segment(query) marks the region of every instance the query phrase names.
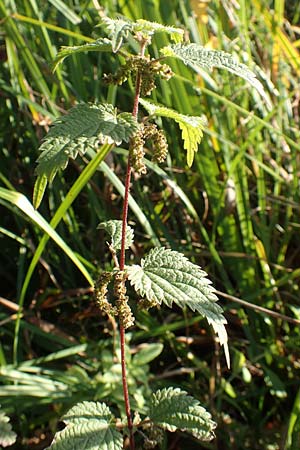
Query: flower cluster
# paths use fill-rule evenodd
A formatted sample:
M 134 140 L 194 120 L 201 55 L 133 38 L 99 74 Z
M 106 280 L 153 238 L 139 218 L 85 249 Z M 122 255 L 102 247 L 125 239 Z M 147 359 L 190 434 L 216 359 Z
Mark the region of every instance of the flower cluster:
M 155 124 L 147 124 L 144 128 L 144 133 L 143 137 L 145 141 L 150 140 L 152 143 L 153 150 L 152 161 L 160 163 L 164 162 L 166 158 L 168 150 L 168 146 L 166 138 L 163 130 L 159 130 Z
M 163 79 L 168 80 L 173 76 L 173 72 L 169 66 L 165 64 L 161 64 L 158 60 L 147 57 L 133 56 L 127 59 L 124 65 L 120 66 L 115 74 L 104 74 L 104 81 L 108 83 L 119 85 L 123 84 L 130 76 L 136 77 L 137 73 L 139 73 L 141 78 L 141 96 L 148 96 L 156 86 L 155 81 L 157 76 L 159 76 Z
M 150 124 L 142 124 L 137 132 L 131 140 L 129 155 L 130 159 L 131 166 L 134 168 L 135 172 L 141 175 L 146 173 L 146 167 L 143 160 L 145 154 L 145 150 L 144 148 L 146 141 L 150 141 L 152 145 L 153 150 L 152 161 L 155 162 L 162 163 L 166 159 L 168 148 L 167 140 L 163 131 L 158 129 L 156 125 L 148 123 Z
M 126 272 L 122 271 L 118 271 L 115 276 L 114 283 L 114 294 L 116 298 L 116 306 L 118 314 L 120 324 L 126 329 L 133 325 L 135 320 L 129 305 L 128 304 L 128 297 L 126 294 L 126 289 L 125 282 L 127 278 Z
M 147 171 L 146 167 L 143 160 L 145 153 L 144 147 L 145 143 L 144 136 L 143 137 L 144 131 L 144 125 L 141 125 L 139 129 L 131 139 L 130 143 L 129 154 L 129 160 L 131 165 L 137 174 L 141 175 L 146 173 Z
M 113 274 L 110 272 L 103 271 L 99 276 L 95 284 L 94 291 L 94 296 L 99 307 L 101 311 L 109 315 L 116 315 L 117 311 L 108 301 L 107 298 L 107 294 L 108 290 L 107 287 L 110 282 L 112 279 Z

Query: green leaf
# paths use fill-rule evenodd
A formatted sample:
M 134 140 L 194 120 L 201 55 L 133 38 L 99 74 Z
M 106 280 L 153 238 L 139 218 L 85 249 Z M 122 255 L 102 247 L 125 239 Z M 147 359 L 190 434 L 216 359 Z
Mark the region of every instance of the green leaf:
M 12 427 L 10 423 L 9 422 L 9 417 L 7 417 L 5 413 L 1 412 L 0 413 L 0 446 L 6 447 L 11 445 L 15 443 L 17 435 L 13 430 L 12 432 Z
M 66 423 L 66 428 L 59 432 L 57 432 L 49 449 L 56 450 L 123 450 L 123 438 L 120 432 L 116 430 L 113 416 L 110 410 L 104 403 L 84 401 L 72 407 L 62 419 Z
M 39 205 L 40 205 L 44 195 L 45 190 L 47 186 L 48 181 L 46 176 L 45 175 L 41 175 L 39 176 L 38 176 L 34 186 L 33 199 L 33 204 L 35 209 L 38 209 Z
M 152 35 L 159 32 L 164 32 L 170 35 L 170 37 L 173 41 L 177 43 L 182 42 L 184 34 L 184 30 L 179 28 L 168 26 L 163 25 L 159 23 L 148 21 L 143 19 L 139 19 L 133 25 L 134 31 L 141 31 L 139 32 L 145 33 L 151 36 Z
M 213 67 L 224 69 L 246 80 L 265 98 L 265 95 L 263 87 L 252 71 L 244 64 L 240 63 L 233 58 L 231 54 L 222 51 L 210 50 L 200 45 L 192 43 L 187 45 L 179 44 L 172 45 L 162 48 L 161 52 L 166 56 L 176 57 L 182 60 L 185 64 L 196 68 L 212 70 Z
M 182 42 L 184 34 L 184 30 L 182 29 L 170 26 L 166 26 L 159 23 L 149 21 L 142 19 L 140 19 L 135 22 L 130 21 L 127 18 L 121 17 L 117 19 L 112 19 L 108 17 L 104 17 L 103 21 L 106 26 L 108 30 L 108 34 L 111 40 L 112 46 L 112 50 L 115 54 L 124 43 L 124 42 L 128 37 L 130 33 L 139 33 L 147 37 L 151 37 L 154 33 L 164 32 L 170 35 L 171 40 L 177 43 Z
M 105 222 L 100 223 L 97 228 L 105 230 L 109 234 L 111 238 L 111 244 L 114 250 L 121 250 L 122 230 L 122 220 L 110 220 Z M 132 244 L 134 240 L 134 232 L 131 227 L 127 225 L 126 228 L 125 245 L 125 249 L 128 249 Z
M 138 366 L 142 366 L 149 363 L 150 362 L 160 355 L 164 347 L 162 343 L 149 343 L 151 344 L 146 344 L 146 346 L 141 349 L 138 353 L 134 355 L 132 362 L 133 365 Z
M 75 13 L 72 9 L 68 7 L 64 1 L 60 0 L 49 0 L 49 4 L 50 2 L 61 14 L 65 16 L 65 18 L 75 25 L 80 23 L 82 22 L 82 18 Z
M 123 141 L 128 142 L 139 126 L 131 113 L 124 113 L 118 114 L 115 108 L 109 104 L 92 104 L 80 103 L 71 109 L 67 115 L 55 120 L 49 132 L 46 136 L 40 148 L 41 154 L 37 160 L 38 164 L 36 171 L 39 176 L 46 176 L 48 180 L 52 181 L 57 173 L 57 170 L 66 168 L 69 158 L 75 159 L 80 151 L 83 155 L 89 148 L 96 149 L 102 141 L 113 142 L 119 144 Z
M 57 69 L 58 65 L 62 63 L 65 58 L 76 53 L 79 53 L 93 51 L 108 52 L 112 50 L 112 43 L 109 39 L 105 38 L 101 38 L 92 42 L 77 46 L 63 46 L 59 51 L 54 59 L 52 63 L 52 67 L 53 73 Z
M 126 268 L 130 282 L 139 295 L 144 296 L 151 302 L 155 302 L 158 304 L 164 303 L 171 308 L 173 301 L 181 308 L 188 306 L 192 311 L 196 311 L 206 318 L 213 327 L 219 338 L 221 345 L 224 345 L 225 355 L 229 367 L 229 354 L 227 342 L 227 335 L 225 327 L 226 320 L 222 313 L 222 308 L 216 303 L 218 299 L 214 292 L 216 290 L 211 286 L 211 282 L 207 277 L 206 272 L 200 269 L 200 267 L 192 263 L 184 256 L 178 252 L 163 248 L 156 248 L 151 250 L 147 256 L 141 261 L 141 265 L 137 265 L 127 266 Z
M 81 272 L 83 276 L 87 279 L 90 284 L 93 285 L 93 281 L 89 273 L 78 257 L 75 253 L 64 241 L 56 232 L 50 224 L 43 217 L 39 212 L 35 210 L 33 206 L 25 196 L 19 192 L 13 191 L 0 187 L 0 198 L 17 207 L 35 224 L 49 236 L 63 251 L 73 262 Z M 26 286 L 28 280 L 25 279 L 22 290 L 22 301 L 24 300 L 23 293 L 24 286 Z M 19 306 L 23 303 L 19 301 Z M 35 252 L 34 259 L 36 255 Z
M 268 368 L 264 366 L 263 367 L 265 373 L 264 380 L 267 386 L 270 387 L 270 392 L 271 394 L 280 398 L 286 398 L 288 394 L 287 395 L 286 387 L 285 383 L 279 378 L 277 374 Z
M 198 146 L 203 136 L 203 131 L 205 127 L 206 123 L 206 118 L 204 117 L 184 115 L 179 113 L 176 111 L 155 103 L 140 98 L 140 102 L 150 115 L 160 116 L 173 119 L 178 123 L 180 128 L 182 132 L 182 136 L 184 143 L 184 147 L 187 151 L 187 163 L 190 168 L 192 164 L 194 159 L 194 153 L 198 150 Z
M 158 425 L 166 430 L 173 432 L 178 429 L 190 433 L 199 440 L 208 441 L 214 438 L 214 430 L 216 427 L 216 423 L 211 419 L 211 415 L 200 405 L 198 400 L 190 396 L 184 391 L 178 388 L 173 388 L 172 387 L 159 390 L 153 394 L 150 405 L 149 416 L 153 423 Z
M 300 388 L 295 398 L 294 404 L 289 418 L 289 420 L 286 441 L 286 445 L 284 448 L 287 450 L 295 450 L 299 449 L 300 443 Z
M 103 20 L 109 32 L 109 37 L 111 38 L 112 46 L 112 50 L 115 54 L 119 50 L 123 43 L 124 38 L 127 38 L 130 31 L 132 31 L 133 25 L 132 21 L 121 19 L 122 18 L 116 19 L 112 19 L 104 16 Z

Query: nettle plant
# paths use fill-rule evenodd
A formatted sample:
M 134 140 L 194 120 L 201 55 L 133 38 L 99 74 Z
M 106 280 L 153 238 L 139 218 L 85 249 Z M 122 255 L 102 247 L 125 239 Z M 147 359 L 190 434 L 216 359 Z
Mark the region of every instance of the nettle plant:
M 117 419 L 105 403 L 84 401 L 72 407 L 62 418 L 66 426 L 62 431 L 57 432 L 50 448 L 54 450 L 97 450 L 118 450 L 124 448 L 126 441 L 131 450 L 140 445 L 146 449 L 154 448 L 162 442 L 164 431 L 185 431 L 200 440 L 213 440 L 216 424 L 197 400 L 180 389 L 171 387 L 153 392 L 145 414 L 136 410 L 134 417 L 131 410 L 126 370 L 125 331 L 134 324 L 134 317 L 130 307 L 127 293 L 128 281 L 136 292 L 141 307 L 148 308 L 164 304 L 171 308 L 173 303 L 182 308 L 188 307 L 207 319 L 224 348 L 227 362 L 229 367 L 229 355 L 225 325 L 226 321 L 214 290 L 205 272 L 180 253 L 163 247 L 153 248 L 139 264 L 127 265 L 125 259 L 125 251 L 131 247 L 134 239 L 133 229 L 128 225 L 128 203 L 132 172 L 141 177 L 146 173 L 145 150 L 152 153 L 152 160 L 160 164 L 166 159 L 168 148 L 166 135 L 155 123 L 155 117 L 165 117 L 177 122 L 182 132 L 183 146 L 187 153 L 187 166 L 191 166 L 206 125 L 205 117 L 188 116 L 144 98 L 150 95 L 159 78 L 167 80 L 173 76 L 172 69 L 164 62 L 169 58 L 178 58 L 194 70 L 218 68 L 225 69 L 245 79 L 261 93 L 263 88 L 255 76 L 246 66 L 235 61 L 230 54 L 221 51 L 209 50 L 193 43 L 183 43 L 184 30 L 143 20 L 131 21 L 121 18 L 114 20 L 105 17 L 102 24 L 107 36 L 77 47 L 62 47 L 54 62 L 54 69 L 67 57 L 75 53 L 90 51 L 114 53 L 120 55 L 123 62 L 115 73 L 104 75 L 104 82 L 120 85 L 130 78 L 134 84 L 133 111 L 119 113 L 113 105 L 105 103 L 78 103 L 67 114 L 55 121 L 41 145 L 37 168 L 37 179 L 34 192 L 34 203 L 38 208 L 48 181 L 52 182 L 58 170 L 66 168 L 69 159 L 87 153 L 92 154 L 95 168 L 113 147 L 128 142 L 128 156 L 122 216 L 121 220 L 110 220 L 99 225 L 110 237 L 109 249 L 114 266 L 112 271 L 102 271 L 95 285 L 95 297 L 101 311 L 115 317 L 119 323 L 120 353 L 125 416 Z M 161 49 L 161 57 L 153 60 L 147 52 L 154 34 L 161 32 L 169 35 L 171 44 Z M 139 120 L 139 104 L 149 114 Z M 107 295 L 109 286 L 113 286 L 114 300 Z

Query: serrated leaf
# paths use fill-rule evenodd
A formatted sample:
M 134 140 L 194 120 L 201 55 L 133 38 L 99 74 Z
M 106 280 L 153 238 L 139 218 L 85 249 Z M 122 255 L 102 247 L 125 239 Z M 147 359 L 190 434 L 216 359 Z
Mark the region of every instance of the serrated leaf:
M 48 181 L 46 176 L 45 175 L 41 175 L 37 177 L 34 187 L 33 198 L 33 205 L 35 209 L 38 209 L 39 205 L 40 205 L 44 195 L 45 190 L 47 186 Z
M 115 54 L 119 50 L 123 43 L 124 38 L 127 38 L 130 31 L 132 31 L 133 25 L 131 21 L 119 18 L 120 19 L 112 19 L 104 16 L 103 21 L 108 29 L 109 33 L 109 37 L 111 38 L 112 50 Z
M 97 228 L 105 230 L 109 234 L 111 238 L 111 244 L 114 250 L 121 250 L 122 232 L 122 220 L 110 220 L 105 222 L 100 223 Z M 132 244 L 134 240 L 134 232 L 131 227 L 127 225 L 126 228 L 125 245 L 125 249 L 128 249 Z
M 134 29 L 134 31 L 139 31 L 147 34 L 152 35 L 158 32 L 164 32 L 170 35 L 170 37 L 173 41 L 177 43 L 182 42 L 184 34 L 184 30 L 176 27 L 166 26 L 156 22 L 153 22 L 142 19 L 138 19 L 133 25 Z
M 80 151 L 83 155 L 89 148 L 96 149 L 102 141 L 114 142 L 119 145 L 122 141 L 128 142 L 131 136 L 136 132 L 138 125 L 134 117 L 129 113 L 124 113 L 118 114 L 113 105 L 107 104 L 92 104 L 80 103 L 71 109 L 68 114 L 56 120 L 53 124 L 39 149 L 41 153 L 37 161 L 38 165 L 36 171 L 39 176 L 45 176 L 48 180 L 52 181 L 58 169 L 63 169 L 67 166 L 69 158 L 75 159 Z
M 204 69 L 212 70 L 213 67 L 224 69 L 246 80 L 265 98 L 265 95 L 263 87 L 252 71 L 244 64 L 239 62 L 230 54 L 223 51 L 213 50 L 208 49 L 200 45 L 192 43 L 187 45 L 179 44 L 172 45 L 162 48 L 161 52 L 166 56 L 176 57 L 180 59 L 187 65 Z
M 150 115 L 160 116 L 173 119 L 178 123 L 180 128 L 182 132 L 182 136 L 184 143 L 184 147 L 187 151 L 187 163 L 190 168 L 192 164 L 194 159 L 194 153 L 198 150 L 198 146 L 203 136 L 203 131 L 206 125 L 206 118 L 204 117 L 184 115 L 179 113 L 176 111 L 155 103 L 140 98 L 140 102 Z
M 9 422 L 9 418 L 5 413 L 1 412 L 0 413 L 0 446 L 5 447 L 9 446 L 15 443 L 17 435 L 13 430 L 12 432 L 12 427 L 10 423 Z
M 62 419 L 66 423 L 66 428 L 56 434 L 52 443 L 48 448 L 52 450 L 123 450 L 123 438 L 120 432 L 116 430 L 113 420 L 114 418 L 109 408 L 104 403 L 84 401 L 72 407 Z
M 59 51 L 54 59 L 52 63 L 52 69 L 54 73 L 58 66 L 58 65 L 62 63 L 66 57 L 70 56 L 76 53 L 79 53 L 93 51 L 108 52 L 112 50 L 112 43 L 109 39 L 105 38 L 100 38 L 92 42 L 88 43 L 78 46 L 63 46 Z
M 200 405 L 198 400 L 197 400 L 178 388 L 169 387 L 158 391 L 152 395 L 150 406 L 149 415 L 150 419 L 156 424 L 169 431 L 173 432 L 178 429 L 190 433 L 199 440 L 208 441 L 214 438 L 214 433 L 213 431 L 216 427 L 216 423 L 211 419 L 211 415 Z
M 156 248 L 151 250 L 147 256 L 141 261 L 141 265 L 135 265 L 126 267 L 129 279 L 132 285 L 138 294 L 147 298 L 151 302 L 164 303 L 170 308 L 174 301 L 180 308 L 189 307 L 192 311 L 196 311 L 206 318 L 213 327 L 219 338 L 220 344 L 224 346 L 226 359 L 229 367 L 229 355 L 227 341 L 227 335 L 225 327 L 226 320 L 222 313 L 222 308 L 216 303 L 218 299 L 214 292 L 216 290 L 211 286 L 211 282 L 207 277 L 206 272 L 200 269 L 200 267 L 190 262 L 185 256 L 178 252 L 163 248 Z

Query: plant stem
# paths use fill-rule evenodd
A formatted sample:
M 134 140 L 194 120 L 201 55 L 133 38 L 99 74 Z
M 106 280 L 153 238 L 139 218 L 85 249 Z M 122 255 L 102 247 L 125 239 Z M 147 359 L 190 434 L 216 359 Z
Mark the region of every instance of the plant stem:
M 121 356 L 122 378 L 123 391 L 127 421 L 129 432 L 130 446 L 130 450 L 135 450 L 135 443 L 133 431 L 133 427 L 130 404 L 127 379 L 126 367 L 125 344 L 125 327 L 120 323 L 120 344 Z M 128 212 L 128 202 L 130 189 L 131 175 L 131 167 L 130 160 L 128 157 L 125 185 L 122 219 L 122 235 L 120 257 L 120 263 L 119 267 L 122 272 L 125 266 L 125 251 L 126 231 Z M 136 78 L 135 94 L 132 115 L 137 119 L 139 101 L 141 86 L 141 75 L 138 71 Z M 141 44 L 140 56 L 144 56 L 144 54 L 147 42 L 143 41 Z

